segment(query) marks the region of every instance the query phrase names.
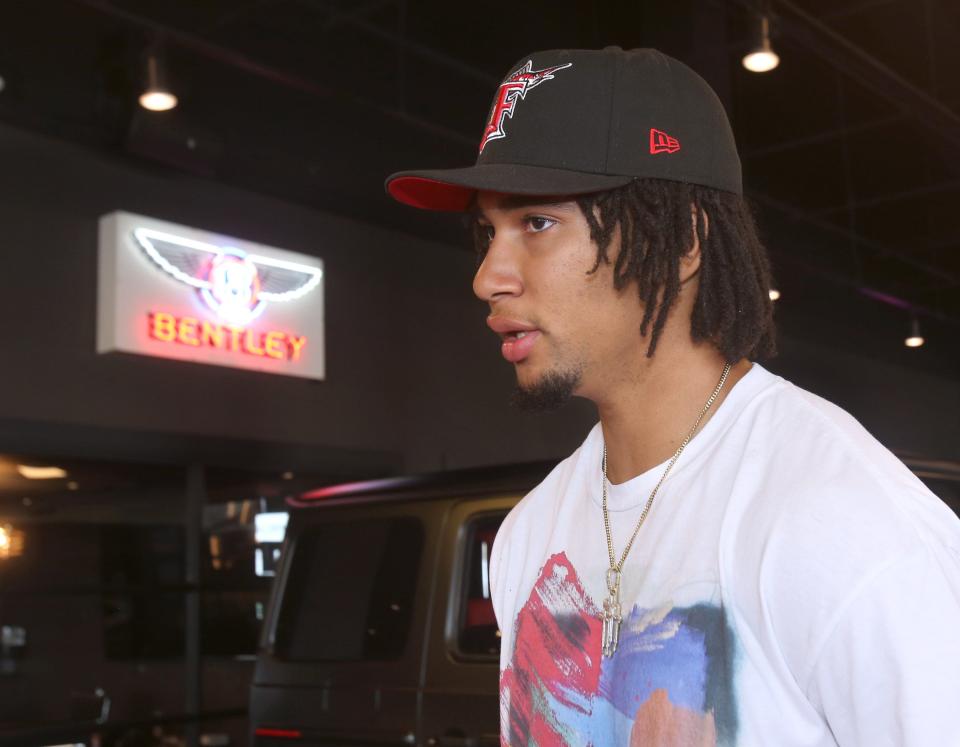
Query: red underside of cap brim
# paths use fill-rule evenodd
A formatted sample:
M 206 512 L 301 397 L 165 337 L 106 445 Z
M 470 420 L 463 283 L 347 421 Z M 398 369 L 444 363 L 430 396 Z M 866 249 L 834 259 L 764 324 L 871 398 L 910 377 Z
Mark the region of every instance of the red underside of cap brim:
M 584 194 L 624 185 L 632 180 L 633 176 L 596 174 L 533 166 L 506 164 L 489 164 L 460 169 L 397 173 L 389 178 L 386 185 L 388 193 L 399 202 L 421 209 L 455 212 L 468 210 L 478 190 L 510 194 L 539 195 L 565 195 Z
M 389 194 L 398 201 L 419 209 L 455 212 L 462 212 L 468 208 L 477 189 L 445 183 L 434 179 L 414 176 L 396 178 L 388 184 Z

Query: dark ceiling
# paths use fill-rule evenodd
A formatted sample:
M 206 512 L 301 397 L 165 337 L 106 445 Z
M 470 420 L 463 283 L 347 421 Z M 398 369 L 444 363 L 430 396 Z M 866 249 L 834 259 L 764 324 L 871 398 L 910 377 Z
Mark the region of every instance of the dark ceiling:
M 775 0 L 767 4 L 781 66 L 769 74 L 750 74 L 739 65 L 756 28 L 756 3 L 745 0 L 511 3 L 492 0 L 479 4 L 430 1 L 227 0 L 37 0 L 6 5 L 0 32 L 0 120 L 158 168 L 180 170 L 464 247 L 465 239 L 455 217 L 422 214 L 393 204 L 382 192 L 383 177 L 396 169 L 469 165 L 494 87 L 509 65 L 531 50 L 556 47 L 655 46 L 689 63 L 715 87 L 729 110 L 743 160 L 746 188 L 757 209 L 783 295 L 777 313 L 784 332 L 953 377 L 960 376 L 960 358 L 954 350 L 960 328 L 960 227 L 955 219 L 960 188 L 960 8 L 954 0 Z M 137 108 L 145 51 L 158 44 L 182 105 L 168 114 L 147 113 Z M 911 314 L 917 314 L 929 343 L 916 351 L 902 346 Z

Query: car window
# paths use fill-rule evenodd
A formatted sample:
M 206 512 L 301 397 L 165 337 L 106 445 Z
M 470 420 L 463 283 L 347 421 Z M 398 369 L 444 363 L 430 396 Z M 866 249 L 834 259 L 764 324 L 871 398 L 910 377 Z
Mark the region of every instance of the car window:
M 468 524 L 463 578 L 459 621 L 458 648 L 460 653 L 498 658 L 500 650 L 500 634 L 494 612 L 490 592 L 489 562 L 494 538 L 505 516 L 501 514 L 476 518 Z
M 408 636 L 424 537 L 423 527 L 418 520 L 409 516 L 386 519 L 326 523 L 307 528 L 296 539 L 276 632 L 275 654 L 280 658 L 290 660 L 378 660 L 398 658 L 403 652 Z

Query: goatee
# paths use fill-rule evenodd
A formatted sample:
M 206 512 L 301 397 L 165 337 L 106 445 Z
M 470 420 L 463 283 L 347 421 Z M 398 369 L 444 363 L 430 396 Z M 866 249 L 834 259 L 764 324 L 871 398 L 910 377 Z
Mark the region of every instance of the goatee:
M 567 371 L 550 371 L 531 386 L 525 387 L 517 385 L 511 396 L 511 405 L 524 412 L 531 413 L 545 413 L 557 410 L 571 398 L 580 381 L 581 375 L 579 370 L 569 370 Z

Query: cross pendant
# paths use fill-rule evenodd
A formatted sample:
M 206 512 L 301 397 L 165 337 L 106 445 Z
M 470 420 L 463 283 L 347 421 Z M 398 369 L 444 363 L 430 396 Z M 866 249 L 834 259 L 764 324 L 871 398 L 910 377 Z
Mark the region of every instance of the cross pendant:
M 622 618 L 619 595 L 620 583 L 620 571 L 616 568 L 610 568 L 607 572 L 606 580 L 609 594 L 603 603 L 602 624 L 602 656 L 609 658 L 613 656 L 617 648 L 619 640 L 619 631 Z

